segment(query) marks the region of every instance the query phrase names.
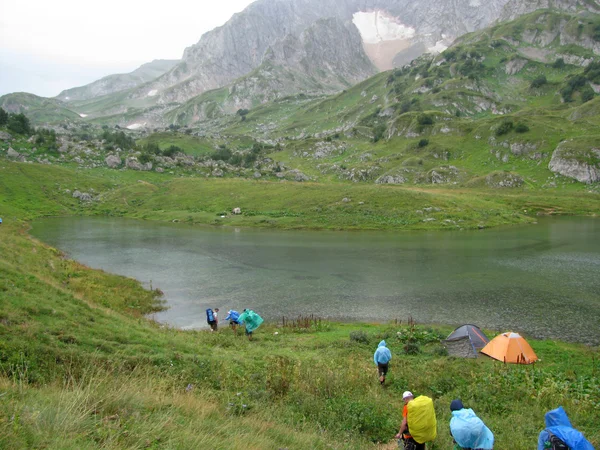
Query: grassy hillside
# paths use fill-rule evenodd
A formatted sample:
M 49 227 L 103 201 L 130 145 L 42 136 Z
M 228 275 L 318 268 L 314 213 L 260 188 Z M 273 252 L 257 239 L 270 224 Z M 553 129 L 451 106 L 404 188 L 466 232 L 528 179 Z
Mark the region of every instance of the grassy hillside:
M 97 214 L 155 220 L 231 226 L 251 226 L 294 229 L 306 228 L 321 229 L 456 229 L 480 228 L 509 224 L 533 223 L 538 215 L 558 214 L 597 215 L 599 194 L 584 192 L 536 192 L 517 190 L 506 193 L 488 189 L 409 188 L 356 184 L 281 183 L 230 178 L 222 179 L 202 179 L 126 171 L 100 170 L 82 171 L 59 167 L 3 161 L 0 167 L 0 210 L 6 220 L 28 219 L 37 215 Z M 71 196 L 75 190 L 91 193 L 95 200 L 84 203 Z M 236 216 L 230 213 L 237 207 L 242 208 L 242 215 Z
M 80 122 L 80 116 L 64 103 L 58 100 L 41 97 L 31 94 L 22 92 L 18 93 L 8 94 L 0 97 L 0 107 L 10 113 L 23 113 L 35 124 L 57 124 L 63 122 Z

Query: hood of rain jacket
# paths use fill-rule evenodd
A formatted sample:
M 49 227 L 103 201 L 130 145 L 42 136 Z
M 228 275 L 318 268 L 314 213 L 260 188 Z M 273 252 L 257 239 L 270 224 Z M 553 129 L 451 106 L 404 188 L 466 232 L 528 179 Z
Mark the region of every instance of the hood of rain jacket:
M 385 340 L 382 340 L 379 344 L 377 349 L 374 354 L 374 360 L 375 364 L 387 364 L 392 358 L 391 352 L 386 346 Z

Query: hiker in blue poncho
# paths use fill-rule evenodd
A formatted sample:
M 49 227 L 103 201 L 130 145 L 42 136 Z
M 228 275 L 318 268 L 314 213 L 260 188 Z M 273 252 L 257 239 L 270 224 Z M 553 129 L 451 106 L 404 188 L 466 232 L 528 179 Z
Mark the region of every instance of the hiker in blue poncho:
M 229 310 L 227 315 L 224 320 L 229 320 L 229 323 L 232 329 L 237 336 L 237 326 L 241 324 L 240 320 L 239 322 L 240 313 L 234 310 Z
M 546 429 L 540 433 L 538 441 L 538 450 L 552 450 L 565 448 L 565 444 L 571 450 L 595 450 L 590 442 L 586 440 L 583 434 L 577 430 L 573 428 L 567 415 L 564 409 L 561 406 L 556 409 L 549 411 L 545 416 Z
M 258 314 L 253 311 L 249 309 L 244 309 L 243 313 L 239 316 L 238 320 L 241 324 L 242 321 L 245 325 L 246 334 L 251 341 L 252 339 L 252 335 L 255 330 L 262 324 L 263 320 Z
M 451 402 L 450 408 L 452 416 L 450 423 L 450 428 L 451 434 L 456 444 L 453 450 L 492 450 L 494 445 L 494 437 L 492 432 L 483 422 L 480 418 L 476 416 L 473 410 L 465 408 L 460 399 L 456 399 Z
M 387 374 L 389 366 L 389 362 L 392 357 L 391 351 L 387 348 L 385 340 L 382 340 L 379 344 L 374 354 L 374 361 L 378 368 L 379 380 L 382 385 L 385 383 L 385 378 Z

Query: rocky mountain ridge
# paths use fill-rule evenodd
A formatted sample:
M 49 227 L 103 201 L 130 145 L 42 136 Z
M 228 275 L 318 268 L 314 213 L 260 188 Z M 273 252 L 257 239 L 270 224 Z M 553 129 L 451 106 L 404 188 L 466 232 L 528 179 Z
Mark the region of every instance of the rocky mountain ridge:
M 62 101 L 68 102 L 80 100 L 87 100 L 126 90 L 134 88 L 151 81 L 159 77 L 174 67 L 180 61 L 176 60 L 155 60 L 145 64 L 130 73 L 110 75 L 84 86 L 72 88 L 61 92 L 56 98 Z

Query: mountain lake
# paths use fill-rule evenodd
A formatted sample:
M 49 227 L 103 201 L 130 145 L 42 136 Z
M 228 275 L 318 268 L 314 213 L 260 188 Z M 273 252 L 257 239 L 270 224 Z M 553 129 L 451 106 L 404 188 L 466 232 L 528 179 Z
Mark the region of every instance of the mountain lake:
M 411 317 L 418 323 L 459 325 L 469 322 L 497 332 L 513 331 L 537 338 L 556 338 L 590 344 L 600 344 L 600 218 L 543 218 L 535 225 L 475 231 L 389 232 L 276 231 L 255 229 L 217 228 L 114 218 L 70 218 L 45 219 L 34 222 L 32 232 L 35 237 L 63 251 L 70 257 L 92 267 L 138 279 L 146 288 L 161 288 L 170 309 L 152 316 L 155 320 L 184 329 L 206 329 L 206 308 L 220 308 L 222 320 L 229 309 L 251 308 L 268 320 L 294 319 L 301 315 L 314 315 L 324 319 L 367 322 L 407 321 Z

